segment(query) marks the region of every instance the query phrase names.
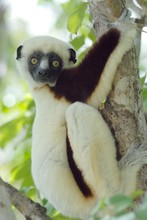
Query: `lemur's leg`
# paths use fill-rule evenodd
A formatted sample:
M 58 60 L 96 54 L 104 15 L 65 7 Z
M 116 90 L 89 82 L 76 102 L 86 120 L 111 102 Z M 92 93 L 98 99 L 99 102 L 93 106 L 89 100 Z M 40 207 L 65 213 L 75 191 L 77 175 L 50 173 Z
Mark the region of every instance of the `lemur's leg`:
M 67 131 L 69 140 L 73 154 L 74 161 L 81 172 L 83 177 L 86 182 L 95 192 L 99 196 L 105 196 L 109 194 L 114 193 L 119 191 L 120 183 L 120 171 L 118 167 L 118 164 L 116 160 L 116 149 L 113 137 L 107 125 L 98 110 L 94 109 L 94 108 L 80 102 L 76 102 L 70 106 L 66 112 Z
M 131 194 L 136 188 L 136 182 L 137 174 L 141 167 L 145 164 L 147 164 L 147 143 L 145 142 L 144 144 L 140 145 L 133 145 L 126 153 L 122 158 L 119 163 L 119 166 L 121 170 L 121 191 L 126 194 Z

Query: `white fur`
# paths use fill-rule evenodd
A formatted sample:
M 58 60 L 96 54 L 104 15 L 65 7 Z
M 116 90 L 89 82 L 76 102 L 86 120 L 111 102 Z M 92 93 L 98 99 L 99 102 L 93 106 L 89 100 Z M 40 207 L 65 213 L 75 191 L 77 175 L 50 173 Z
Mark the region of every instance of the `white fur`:
M 49 88 L 46 86 L 43 88 L 38 90 L 33 94 L 35 99 L 36 105 L 36 115 L 33 127 L 33 136 L 32 159 L 32 172 L 34 181 L 37 187 L 42 194 L 60 211 L 64 214 L 72 217 L 76 217 L 85 218 L 89 215 L 90 211 L 96 202 L 96 198 L 86 200 L 80 191 L 78 187 L 75 182 L 70 169 L 67 161 L 66 148 L 66 131 L 65 112 L 69 105 L 70 104 L 64 101 L 55 100 L 53 95 L 49 92 Z
M 35 82 L 32 77 L 28 70 L 28 59 L 31 54 L 35 51 L 40 50 L 44 53 L 53 52 L 57 53 L 61 58 L 63 62 L 63 67 L 65 68 L 69 68 L 73 66 L 73 62 L 71 60 L 69 63 L 69 57 L 70 55 L 68 49 L 72 47 L 71 46 L 65 42 L 61 40 L 57 39 L 53 37 L 47 36 L 37 36 L 39 37 L 34 37 L 30 39 L 25 41 L 22 43 L 23 47 L 21 53 L 23 58 L 19 59 L 19 62 L 16 62 L 17 67 L 19 72 L 24 79 L 27 80 L 29 86 L 31 90 L 37 87 L 42 87 L 43 84 L 41 83 Z
M 74 155 L 74 158 L 80 170 L 82 170 L 83 175 L 86 181 L 90 187 L 95 193 L 97 198 L 101 198 L 105 196 L 119 191 L 120 187 L 120 174 L 118 166 L 116 159 L 116 149 L 115 145 L 114 140 L 108 127 L 98 110 L 94 108 L 82 103 L 76 102 L 69 107 L 66 112 L 66 118 L 67 124 L 68 134 Z
M 44 58 L 42 58 L 40 65 L 41 70 L 42 69 L 45 69 L 49 67 L 48 60 L 46 57 Z
M 75 217 L 84 219 L 88 218 L 97 200 L 104 197 L 120 191 L 127 193 L 131 193 L 135 188 L 136 183 L 134 183 L 137 172 L 147 157 L 143 150 L 139 151 L 140 160 L 136 160 L 136 154 L 129 153 L 118 164 L 115 157 L 116 153 L 114 139 L 107 125 L 98 111 L 97 107 L 107 96 L 111 88 L 112 83 L 117 67 L 126 51 L 131 47 L 131 41 L 135 34 L 135 30 L 131 30 L 123 35 L 117 47 L 112 54 L 106 65 L 99 84 L 88 101 L 88 104 L 94 106 L 91 107 L 86 104 L 78 103 L 71 104 L 63 98 L 59 100 L 55 98 L 48 85 L 35 82 L 30 75 L 27 65 L 27 61 L 28 57 L 34 50 L 38 49 L 44 52 L 48 50 L 57 52 L 63 59 L 65 66 L 70 66 L 66 63 L 69 58 L 68 45 L 60 41 L 48 37 L 36 38 L 24 43 L 22 53 L 23 57 L 18 60 L 19 69 L 24 78 L 27 80 L 36 104 L 36 115 L 33 127 L 32 165 L 32 172 L 34 181 L 39 191 L 62 213 L 71 217 Z M 69 167 L 66 152 L 66 139 L 67 131 L 70 140 L 74 158 L 78 167 L 82 172 L 87 183 L 95 197 L 89 198 L 85 198 L 76 183 Z M 129 173 L 133 171 L 132 179 L 129 178 Z M 141 159 L 144 155 L 144 159 L 141 163 Z M 128 163 L 129 158 L 131 158 L 131 162 Z M 141 149 L 146 149 L 146 145 L 145 147 Z M 136 162 L 133 161 L 135 157 Z
M 32 171 L 34 182 L 41 193 L 60 211 L 64 214 L 71 217 L 78 217 L 84 219 L 88 218 L 98 199 L 105 197 L 119 191 L 120 187 L 120 174 L 117 162 L 115 158 L 116 151 L 113 137 L 112 136 L 108 127 L 100 114 L 93 108 L 81 103 L 76 103 L 71 105 L 64 100 L 55 100 L 53 94 L 50 93 L 49 88 L 46 86 L 41 89 L 36 90 L 33 94 L 36 104 L 36 115 L 33 127 L 33 137 L 32 160 Z M 83 196 L 75 182 L 67 161 L 66 148 L 66 128 L 67 128 L 72 147 L 74 154 L 74 158 L 82 172 L 86 181 L 91 188 L 94 195 L 94 197 L 87 199 Z M 66 119 L 65 116 L 65 111 L 66 113 Z
M 101 103 L 106 100 L 107 97 L 111 89 L 113 80 L 117 70 L 118 66 L 121 62 L 122 59 L 124 55 L 132 46 L 132 42 L 136 35 L 136 31 L 135 28 L 130 28 L 126 33 L 122 33 L 119 43 L 116 48 L 112 53 L 105 67 L 102 75 L 100 79 L 99 84 L 96 88 L 92 95 L 87 101 L 88 104 L 93 106 L 96 108 L 98 108 Z

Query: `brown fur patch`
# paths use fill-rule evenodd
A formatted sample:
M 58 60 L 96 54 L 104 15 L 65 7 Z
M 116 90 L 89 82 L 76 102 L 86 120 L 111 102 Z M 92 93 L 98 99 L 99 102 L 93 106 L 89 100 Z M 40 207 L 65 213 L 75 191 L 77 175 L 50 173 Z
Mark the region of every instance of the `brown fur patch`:
M 85 181 L 81 171 L 80 170 L 77 166 L 74 160 L 73 156 L 73 152 L 71 147 L 70 144 L 68 137 L 67 138 L 66 140 L 67 144 L 67 155 L 69 166 L 72 172 L 74 178 L 76 182 L 79 187 L 80 190 L 84 196 L 84 197 L 88 198 L 93 196 L 91 189 L 89 187 Z
M 55 93 L 56 98 L 58 98 L 65 97 L 67 101 L 73 102 L 78 101 L 85 102 L 91 95 L 94 91 L 99 82 L 100 78 L 103 73 L 104 68 L 111 54 L 119 43 L 120 36 L 120 32 L 116 29 L 111 29 L 99 39 L 89 51 L 88 53 L 81 63 L 76 67 L 70 69 L 66 69 L 62 71 L 55 87 L 51 88 L 51 91 Z

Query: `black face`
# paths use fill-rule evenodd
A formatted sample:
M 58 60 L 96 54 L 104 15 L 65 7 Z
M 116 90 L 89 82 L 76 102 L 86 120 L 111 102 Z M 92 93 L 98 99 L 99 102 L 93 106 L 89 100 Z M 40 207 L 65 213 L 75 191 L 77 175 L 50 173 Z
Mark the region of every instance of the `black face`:
M 53 52 L 52 52 L 45 54 L 40 51 L 36 51 L 30 56 L 28 60 L 28 64 L 29 70 L 31 74 L 35 81 L 45 83 L 43 82 L 47 82 L 51 87 L 55 86 L 57 80 L 62 70 L 62 66 L 63 66 L 62 60 L 58 55 Z

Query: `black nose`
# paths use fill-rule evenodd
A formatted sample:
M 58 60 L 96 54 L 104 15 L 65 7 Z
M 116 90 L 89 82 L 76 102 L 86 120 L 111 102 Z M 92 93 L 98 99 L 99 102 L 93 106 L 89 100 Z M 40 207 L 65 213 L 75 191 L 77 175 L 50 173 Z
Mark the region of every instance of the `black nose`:
M 47 74 L 47 70 L 41 69 L 41 71 L 40 69 L 38 73 L 39 75 L 40 76 L 46 76 Z

